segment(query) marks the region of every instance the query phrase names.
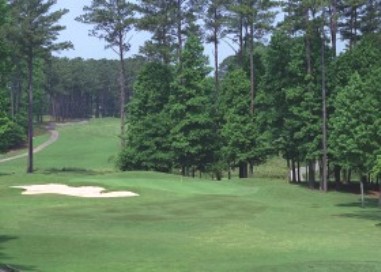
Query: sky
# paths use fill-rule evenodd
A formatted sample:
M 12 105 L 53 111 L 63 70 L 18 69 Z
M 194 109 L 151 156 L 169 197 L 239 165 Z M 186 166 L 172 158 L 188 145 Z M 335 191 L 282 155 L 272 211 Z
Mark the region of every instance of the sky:
M 92 26 L 75 21 L 75 18 L 83 14 L 82 8 L 86 5 L 90 5 L 91 0 L 58 0 L 55 9 L 68 9 L 69 13 L 63 16 L 59 23 L 64 26 L 66 26 L 66 29 L 60 32 L 59 41 L 71 41 L 75 49 L 62 51 L 54 54 L 57 55 L 55 56 L 73 58 L 80 57 L 86 59 L 100 59 L 104 58 L 109 59 L 117 59 L 117 55 L 112 49 L 104 49 L 106 44 L 97 38 L 88 36 L 88 33 Z M 149 39 L 150 35 L 146 33 L 131 31 L 131 48 L 126 57 L 131 57 L 139 52 L 139 47 L 144 44 L 145 40 Z M 228 56 L 234 54 L 234 52 L 226 42 L 221 42 L 220 47 L 220 52 L 219 57 L 221 61 Z M 209 59 L 212 64 L 214 51 L 211 45 L 206 45 L 204 54 L 209 56 Z

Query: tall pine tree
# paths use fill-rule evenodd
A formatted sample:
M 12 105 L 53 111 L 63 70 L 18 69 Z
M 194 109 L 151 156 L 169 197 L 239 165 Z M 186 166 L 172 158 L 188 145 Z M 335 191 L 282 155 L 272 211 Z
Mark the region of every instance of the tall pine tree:
M 183 50 L 181 60 L 181 67 L 178 67 L 176 77 L 173 84 L 168 107 L 172 124 L 171 134 L 172 148 L 178 166 L 180 166 L 183 174 L 188 174 L 190 169 L 203 171 L 207 165 L 213 161 L 213 148 L 215 140 L 214 127 L 214 123 L 211 114 L 211 105 L 210 94 L 205 84 L 206 78 L 210 70 L 207 65 L 208 59 L 203 54 L 203 47 L 198 37 L 194 36 L 190 36 L 187 41 Z
M 51 8 L 56 4 L 57 0 L 11 0 L 9 1 L 12 12 L 12 38 L 15 48 L 17 48 L 19 53 L 26 63 L 28 72 L 27 79 L 28 77 L 28 163 L 27 172 L 32 174 L 33 170 L 33 98 L 34 74 L 35 60 L 40 56 L 48 56 L 52 51 L 66 49 L 72 46 L 69 42 L 54 43 L 58 37 L 59 31 L 66 28 L 57 24 L 61 17 L 69 11 L 67 10 L 61 10 L 50 12 Z
M 130 47 L 127 36 L 135 21 L 133 8 L 132 4 L 124 0 L 93 0 L 90 6 L 85 6 L 84 8 L 85 14 L 77 18 L 80 22 L 94 25 L 91 35 L 105 40 L 107 44 L 106 48 L 112 48 L 118 55 L 120 63 L 119 76 L 120 106 L 121 132 L 121 146 L 125 147 L 125 111 L 126 97 L 129 98 L 128 91 L 126 96 L 126 83 L 125 74 L 126 70 L 125 65 L 125 55 Z

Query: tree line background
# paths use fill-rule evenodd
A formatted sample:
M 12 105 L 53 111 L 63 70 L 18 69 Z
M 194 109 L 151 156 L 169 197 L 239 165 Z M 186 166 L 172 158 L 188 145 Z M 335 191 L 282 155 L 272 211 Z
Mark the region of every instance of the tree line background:
M 169 172 L 181 170 L 181 174 L 194 176 L 198 173 L 211 173 L 218 179 L 225 175 L 230 176 L 233 169 L 238 169 L 241 179 L 253 175 L 257 166 L 271 156 L 283 156 L 293 173 L 292 182 L 301 181 L 298 168 L 307 165 L 309 185 L 313 188 L 318 174 L 321 178 L 320 188 L 327 191 L 327 178 L 332 177 L 338 187 L 343 181 L 350 182 L 356 175 L 362 182 L 377 181 L 381 150 L 381 92 L 380 88 L 381 68 L 381 1 L 372 0 L 290 1 L 275 2 L 270 0 L 172 0 L 164 1 L 140 0 L 132 3 L 120 0 L 99 0 L 84 8 L 84 14 L 77 20 L 94 25 L 92 34 L 104 40 L 119 53 L 119 61 L 54 58 L 51 53 L 38 55 L 33 61 L 34 111 L 35 121 L 39 121 L 44 114 L 51 114 L 56 120 L 121 115 L 121 134 L 122 142 L 118 165 L 123 170 L 152 170 Z M 35 10 L 41 3 L 54 1 L 10 1 L 0 0 L 0 67 L 1 97 L 0 128 L 2 151 L 22 144 L 25 138 L 27 96 L 26 92 L 28 64 L 23 55 L 23 46 L 12 34 L 16 18 L 25 16 L 14 4 L 18 2 L 35 3 Z M 151 33 L 151 37 L 141 48 L 139 57 L 125 59 L 131 41 L 126 41 L 127 33 L 133 28 Z M 219 43 L 227 40 L 235 50 L 235 54 L 221 61 L 218 57 Z M 204 43 L 212 43 L 214 47 L 213 68 L 209 67 L 209 61 L 203 54 Z M 340 39 L 347 45 L 343 53 L 337 50 Z M 320 164 L 319 174 L 314 172 L 317 160 Z M 275 20 L 277 14 L 281 13 L 284 18 Z

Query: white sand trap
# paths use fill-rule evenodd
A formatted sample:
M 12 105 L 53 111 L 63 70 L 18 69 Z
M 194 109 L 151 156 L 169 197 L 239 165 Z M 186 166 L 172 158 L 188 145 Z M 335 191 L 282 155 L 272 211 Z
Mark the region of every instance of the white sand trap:
M 57 194 L 71 196 L 87 198 L 107 198 L 126 197 L 130 197 L 139 196 L 138 194 L 131 192 L 127 191 L 107 192 L 102 192 L 106 190 L 101 187 L 88 186 L 78 187 L 71 187 L 66 185 L 60 184 L 47 184 L 43 185 L 18 186 L 10 186 L 13 188 L 25 189 L 22 193 L 24 195 L 28 195 L 51 194 Z

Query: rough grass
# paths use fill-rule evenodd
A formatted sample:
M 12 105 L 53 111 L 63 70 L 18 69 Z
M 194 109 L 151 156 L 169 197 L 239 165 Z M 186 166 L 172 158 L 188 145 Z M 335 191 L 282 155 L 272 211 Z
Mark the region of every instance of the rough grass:
M 115 120 L 93 121 L 86 125 L 61 128 L 61 140 L 35 156 L 39 171 L 33 175 L 24 174 L 25 162 L 21 160 L 0 165 L 0 204 L 0 263 L 13 265 L 26 271 L 56 272 L 121 271 L 307 271 L 315 272 L 338 271 L 381 271 L 381 210 L 370 203 L 366 209 L 359 208 L 358 196 L 333 192 L 325 194 L 289 184 L 282 180 L 266 179 L 233 180 L 220 182 L 188 178 L 151 172 L 138 172 L 120 173 L 113 170 L 112 164 L 108 159 L 118 150 L 117 128 L 119 123 Z M 19 190 L 8 186 L 52 182 L 73 185 L 99 185 L 111 190 L 129 190 L 139 193 L 141 197 L 114 199 L 85 199 L 54 195 L 32 196 L 22 196 Z

